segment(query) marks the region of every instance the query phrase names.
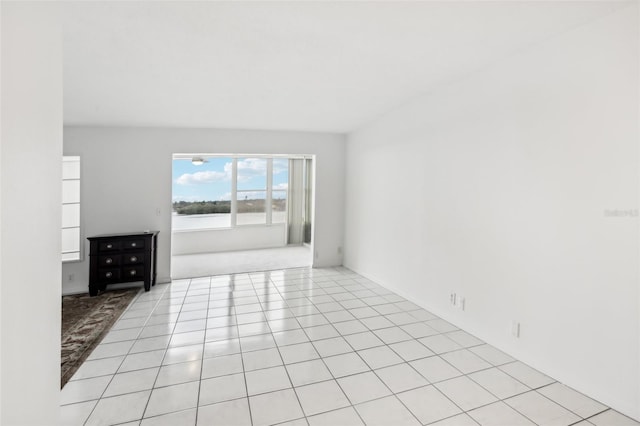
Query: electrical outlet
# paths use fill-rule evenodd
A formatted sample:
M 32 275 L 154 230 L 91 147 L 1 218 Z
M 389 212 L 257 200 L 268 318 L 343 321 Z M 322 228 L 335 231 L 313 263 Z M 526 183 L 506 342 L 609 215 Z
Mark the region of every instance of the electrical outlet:
M 465 304 L 466 302 L 465 297 L 458 297 L 457 301 L 458 303 L 458 308 L 463 311 L 465 310 Z
M 155 212 L 156 216 L 161 216 L 161 210 L 160 208 L 156 208 Z
M 68 281 L 70 282 L 74 281 L 75 277 L 75 274 L 71 273 L 73 274 L 69 274 L 68 277 Z
M 343 250 L 342 246 L 338 246 L 337 251 L 338 255 L 341 255 Z
M 513 337 L 518 338 L 520 337 L 520 324 L 518 321 L 514 320 L 511 323 L 511 329 L 510 329 L 512 338 Z
M 456 303 L 457 297 L 456 293 L 451 293 L 450 296 L 450 303 L 452 306 L 456 306 Z

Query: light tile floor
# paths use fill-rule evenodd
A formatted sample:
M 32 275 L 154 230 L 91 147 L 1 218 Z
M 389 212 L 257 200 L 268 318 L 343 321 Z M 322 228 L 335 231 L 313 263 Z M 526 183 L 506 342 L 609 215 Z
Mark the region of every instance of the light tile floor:
M 312 269 L 304 268 L 179 280 L 155 286 L 150 292 L 140 294 L 61 392 L 61 413 L 63 425 L 272 425 L 456 425 L 554 425 L 609 426 L 640 425 L 634 421 L 536 371 L 399 296 L 345 268 Z

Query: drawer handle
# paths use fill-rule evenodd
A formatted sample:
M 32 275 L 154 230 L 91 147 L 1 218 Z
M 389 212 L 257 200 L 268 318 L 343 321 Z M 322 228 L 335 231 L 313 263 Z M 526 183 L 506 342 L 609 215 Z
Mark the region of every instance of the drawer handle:
M 104 275 L 108 278 L 111 278 L 112 276 L 112 272 L 108 272 Z
M 105 246 L 109 249 L 113 248 L 113 245 L 112 244 L 108 244 Z
M 136 247 L 137 245 L 134 241 L 132 244 L 131 242 L 131 247 Z
M 130 273 L 131 276 L 135 276 L 136 275 L 136 271 L 135 270 L 131 270 Z
M 111 264 L 113 261 L 113 259 L 111 258 L 107 258 L 105 261 L 106 264 Z
M 136 262 L 138 260 L 136 256 L 132 256 L 130 259 L 131 262 Z

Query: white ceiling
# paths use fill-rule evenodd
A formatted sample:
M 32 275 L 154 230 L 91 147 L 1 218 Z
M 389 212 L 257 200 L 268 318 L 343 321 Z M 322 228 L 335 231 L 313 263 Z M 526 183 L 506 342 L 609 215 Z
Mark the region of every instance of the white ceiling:
M 349 132 L 402 103 L 567 30 L 618 8 L 622 3 L 549 1 L 435 2 L 189 2 L 174 1 L 168 2 L 73 2 L 65 5 L 64 66 L 64 114 L 65 124 L 273 129 Z

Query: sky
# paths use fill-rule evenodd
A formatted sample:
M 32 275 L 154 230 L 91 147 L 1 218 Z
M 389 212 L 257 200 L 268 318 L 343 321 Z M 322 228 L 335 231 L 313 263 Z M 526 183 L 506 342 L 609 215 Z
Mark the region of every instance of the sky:
M 172 180 L 173 194 L 173 201 L 213 201 L 230 200 L 231 194 L 232 168 L 232 158 L 212 158 L 206 158 L 207 162 L 199 166 L 194 166 L 189 159 L 174 159 Z M 252 199 L 265 198 L 266 182 L 267 160 L 258 158 L 239 158 L 237 162 L 238 166 L 238 199 Z M 288 159 L 279 159 L 273 159 L 273 198 L 283 198 L 285 192 L 274 192 L 278 189 L 286 190 L 288 185 Z

